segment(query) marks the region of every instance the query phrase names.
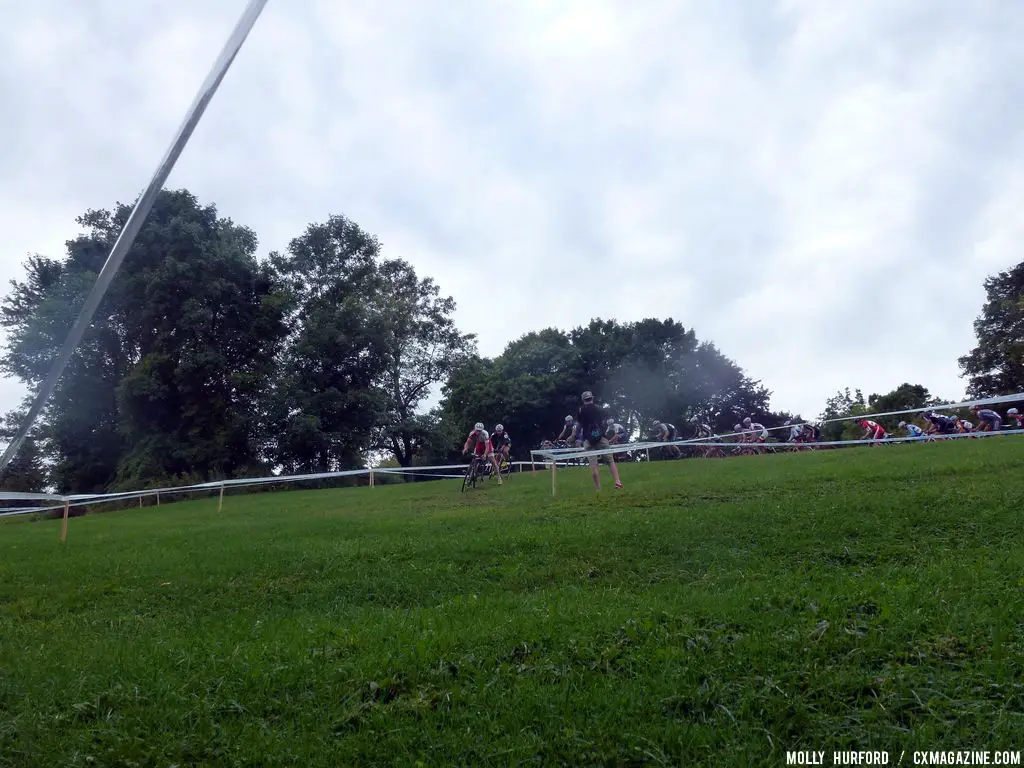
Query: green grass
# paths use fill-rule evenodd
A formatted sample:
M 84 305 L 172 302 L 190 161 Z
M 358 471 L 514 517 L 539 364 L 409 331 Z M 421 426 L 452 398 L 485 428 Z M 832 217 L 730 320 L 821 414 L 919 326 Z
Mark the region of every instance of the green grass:
M 387 487 L 229 496 L 221 513 L 212 499 L 71 519 L 67 544 L 59 544 L 59 521 L 0 524 L 0 766 L 270 766 L 587 764 L 785 765 L 785 750 L 863 748 L 902 749 L 1019 749 L 1024 735 L 1024 483 L 1024 439 L 1001 439 L 623 467 L 624 491 L 594 493 L 586 469 L 560 471 L 556 499 L 547 474 L 524 475 L 462 495 L 455 480 Z

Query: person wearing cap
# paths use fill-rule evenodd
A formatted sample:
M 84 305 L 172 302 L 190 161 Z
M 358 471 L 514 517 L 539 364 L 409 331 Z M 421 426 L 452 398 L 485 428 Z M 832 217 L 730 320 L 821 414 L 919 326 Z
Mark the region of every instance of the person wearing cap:
M 581 394 L 582 405 L 579 410 L 577 419 L 580 427 L 579 435 L 584 440 L 583 447 L 587 450 L 595 450 L 611 447 L 605 435 L 604 412 L 595 405 L 593 392 L 586 391 Z M 621 489 L 623 485 L 620 479 L 616 462 L 612 453 L 605 455 L 616 489 Z M 600 491 L 600 478 L 598 462 L 598 456 L 594 455 L 588 457 L 595 489 Z

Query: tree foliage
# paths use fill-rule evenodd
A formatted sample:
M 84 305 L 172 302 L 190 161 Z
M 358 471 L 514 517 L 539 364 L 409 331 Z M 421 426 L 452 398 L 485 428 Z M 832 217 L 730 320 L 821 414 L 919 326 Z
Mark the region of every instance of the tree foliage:
M 44 431 L 54 454 L 53 478 L 58 488 L 85 492 L 187 475 L 204 477 L 242 475 L 258 469 L 261 442 L 260 400 L 272 373 L 277 341 L 283 336 L 281 297 L 269 271 L 255 259 L 256 237 L 251 230 L 218 217 L 214 206 L 201 206 L 188 191 L 164 192 L 160 194 L 47 408 Z M 0 362 L 3 368 L 36 386 L 46 374 L 132 208 L 120 203 L 113 211 L 91 210 L 76 220 L 86 230 L 68 243 L 63 261 L 31 256 L 26 265 L 27 275 L 0 304 L 0 319 L 10 338 Z
M 453 374 L 446 385 L 443 406 L 445 418 L 458 425 L 461 436 L 479 419 L 491 426 L 500 421 L 511 429 L 514 449 L 521 457 L 543 440 L 555 437 L 564 423 L 564 417 L 576 413 L 581 392 L 588 389 L 609 406 L 609 412 L 636 437 L 646 437 L 654 420 L 667 420 L 682 428 L 690 416 L 696 415 L 727 431 L 743 415 L 752 415 L 774 425 L 775 420 L 768 409 L 769 392 L 709 343 L 698 341 L 693 331 L 672 320 L 647 319 L 625 325 L 612 320 L 597 320 L 568 332 L 551 328 L 526 334 L 508 345 L 502 354 L 492 360 L 474 358 Z
M 967 395 L 973 399 L 1016 393 L 1024 390 L 1024 261 L 1012 269 L 986 279 L 984 283 L 986 298 L 981 314 L 973 323 L 978 345 L 958 360 L 963 374 L 968 377 Z

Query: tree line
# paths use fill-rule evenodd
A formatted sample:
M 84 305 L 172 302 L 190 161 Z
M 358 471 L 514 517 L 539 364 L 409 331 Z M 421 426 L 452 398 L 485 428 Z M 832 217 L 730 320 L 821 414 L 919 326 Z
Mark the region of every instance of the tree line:
M 524 334 L 493 359 L 479 355 L 475 335 L 459 331 L 454 321 L 455 302 L 429 277 L 419 276 L 408 261 L 383 256 L 380 241 L 340 214 L 310 225 L 283 250 L 260 258 L 255 231 L 224 217 L 186 190 L 162 191 L 32 434 L 0 480 L 0 488 L 30 491 L 51 487 L 61 492 L 100 492 L 258 475 L 327 472 L 364 466 L 370 456 L 386 455 L 404 467 L 452 460 L 474 421 L 507 424 L 518 456 L 556 434 L 584 388 L 593 390 L 628 429 L 641 436 L 655 419 L 683 424 L 693 415 L 725 432 L 746 414 L 771 428 L 799 415 L 770 411 L 770 392 L 715 347 L 672 318 L 625 323 L 602 318 L 568 331 L 550 328 Z M 60 258 L 32 254 L 0 303 L 0 322 L 7 334 L 0 355 L 0 370 L 36 390 L 43 381 L 132 207 L 121 203 L 108 210 L 88 210 L 76 220 L 81 229 Z M 986 282 L 989 300 L 976 325 L 980 347 L 960 360 L 974 395 L 1002 394 L 1024 384 L 1023 265 Z M 847 391 L 830 399 L 823 418 L 866 405 Z M 22 423 L 29 401 L 9 411 L 0 424 L 0 435 L 10 437 Z M 918 384 L 872 399 L 884 402 L 930 395 Z M 433 409 L 424 407 L 436 391 L 441 400 Z

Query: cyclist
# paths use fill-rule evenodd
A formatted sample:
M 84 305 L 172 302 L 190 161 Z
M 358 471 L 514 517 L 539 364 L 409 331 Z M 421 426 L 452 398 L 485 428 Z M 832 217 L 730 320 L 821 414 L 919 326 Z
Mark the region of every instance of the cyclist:
M 981 408 L 978 406 L 971 406 L 970 409 L 978 418 L 980 422 L 977 431 L 999 431 L 1001 428 L 1002 418 L 998 413 L 991 409 L 987 408 Z
M 574 445 L 578 441 L 579 429 L 579 422 L 571 415 L 566 415 L 563 428 L 554 442 L 565 441 L 570 446 Z
M 500 486 L 502 482 L 500 471 L 490 438 L 490 436 L 486 430 L 483 423 L 477 422 L 468 436 L 463 448 L 463 455 L 467 454 L 472 446 L 474 453 L 474 458 L 488 460 L 494 468 Z
M 1016 423 L 1016 429 L 1024 429 L 1024 415 L 1020 414 L 1016 407 L 1011 407 L 1007 412 L 1008 422 L 1011 417 Z
M 973 432 L 974 431 L 974 427 L 973 423 L 957 416 L 955 416 L 957 432 L 961 434 Z
M 705 423 L 700 421 L 697 416 L 692 416 L 689 421 L 694 425 L 696 434 L 695 435 L 696 438 L 709 439 L 715 437 L 715 433 L 711 427 Z
M 925 433 L 921 428 L 914 424 L 903 421 L 900 421 L 898 426 L 902 429 L 905 429 L 909 437 L 919 439 L 924 437 Z
M 885 440 L 888 436 L 884 428 L 878 423 L 868 419 L 860 419 L 858 423 L 861 427 L 865 429 L 865 434 L 859 439 L 865 440 L 870 438 L 874 440 Z
M 752 442 L 765 443 L 769 435 L 767 429 L 761 424 L 753 421 L 749 416 L 743 419 L 743 427 L 747 430 L 749 430 L 751 435 L 750 440 Z
M 664 423 L 657 419 L 653 425 L 654 439 L 665 442 L 670 442 L 676 438 L 676 426 Z M 666 448 L 674 457 L 680 457 L 682 453 L 678 446 L 671 445 Z
M 951 434 L 955 432 L 956 426 L 955 420 L 951 417 L 932 411 L 928 411 L 922 415 L 928 422 L 926 433 L 930 435 L 935 434 Z
M 615 421 L 614 418 L 607 418 L 605 421 L 605 436 L 610 445 L 621 444 L 627 443 L 629 439 L 628 433 L 623 426 Z
M 511 440 L 502 424 L 496 424 L 491 437 L 492 446 L 499 459 L 499 464 L 502 458 L 506 462 L 510 461 L 510 454 Z

